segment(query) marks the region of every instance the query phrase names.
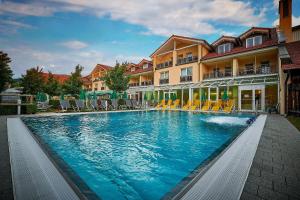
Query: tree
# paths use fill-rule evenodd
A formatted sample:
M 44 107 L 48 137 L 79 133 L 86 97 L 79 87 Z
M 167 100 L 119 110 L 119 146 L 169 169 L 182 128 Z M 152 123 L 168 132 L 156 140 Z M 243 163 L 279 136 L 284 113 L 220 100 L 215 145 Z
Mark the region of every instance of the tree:
M 10 84 L 11 83 L 13 79 L 12 80 L 13 73 L 9 65 L 9 64 L 11 61 L 7 54 L 1 51 L 0 52 L 0 92 L 7 88 L 8 84 Z
M 81 73 L 83 69 L 84 68 L 80 65 L 77 65 L 75 68 L 75 72 L 72 72 L 71 75 L 68 80 L 66 80 L 63 86 L 62 85 L 64 93 L 74 95 L 72 96 L 79 95 L 80 91 L 82 88 L 82 84 Z
M 43 77 L 42 74 L 43 71 L 42 68 L 36 67 L 37 68 L 32 68 L 27 70 L 25 75 L 22 75 L 22 77 L 21 84 L 23 88 L 23 93 L 36 95 L 39 92 L 43 91 L 45 82 Z
M 48 74 L 49 74 L 48 77 L 46 84 L 44 86 L 44 92 L 51 96 L 59 96 L 61 93 L 61 86 L 58 81 L 54 78 L 53 74 L 49 71 Z
M 126 65 L 128 64 L 124 63 L 120 64 L 117 62 L 115 66 L 112 70 L 108 71 L 105 76 L 100 79 L 103 80 L 109 89 L 110 89 L 117 92 L 123 92 L 127 90 L 130 77 L 126 76 L 125 75 Z

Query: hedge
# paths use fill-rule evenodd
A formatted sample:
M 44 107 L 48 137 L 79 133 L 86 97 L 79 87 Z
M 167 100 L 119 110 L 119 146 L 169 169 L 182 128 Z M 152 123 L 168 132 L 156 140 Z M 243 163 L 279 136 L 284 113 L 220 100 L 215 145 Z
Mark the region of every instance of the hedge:
M 5 106 L 1 105 L 0 108 L 0 115 L 16 115 L 17 113 L 17 106 Z M 21 106 L 21 114 L 35 114 L 37 112 L 37 108 L 36 104 L 31 104 L 33 105 L 25 105 Z

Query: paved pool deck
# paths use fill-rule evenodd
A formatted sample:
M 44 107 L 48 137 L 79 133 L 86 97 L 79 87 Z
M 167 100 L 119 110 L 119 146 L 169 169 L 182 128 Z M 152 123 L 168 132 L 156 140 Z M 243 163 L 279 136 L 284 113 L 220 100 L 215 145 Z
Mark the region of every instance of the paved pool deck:
M 243 200 L 289 200 L 300 199 L 300 132 L 284 117 L 277 115 L 268 115 L 264 129 L 248 177 L 240 199 Z
M 251 167 L 250 172 L 241 196 L 241 200 L 268 200 L 285 199 L 289 200 L 300 199 L 300 133 L 288 120 L 281 116 L 277 115 L 268 115 L 266 123 Z M 2 116 L 0 118 L 0 184 L 0 199 L 13 199 L 13 193 L 11 177 L 10 162 L 8 148 L 6 122 L 6 117 Z

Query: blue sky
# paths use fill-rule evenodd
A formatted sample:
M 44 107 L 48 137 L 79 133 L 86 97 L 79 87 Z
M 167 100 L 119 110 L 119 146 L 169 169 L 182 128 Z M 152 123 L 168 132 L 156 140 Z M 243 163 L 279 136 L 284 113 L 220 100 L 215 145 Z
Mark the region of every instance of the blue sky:
M 250 1 L 222 0 L 166 0 L 162 1 L 148 0 L 91 0 L 87 1 L 79 0 L 0 0 L 0 50 L 9 54 L 13 61 L 11 65 L 16 78 L 21 76 L 29 67 L 42 66 L 45 72 L 49 70 L 55 73 L 69 73 L 74 69 L 75 65 L 80 64 L 84 66 L 84 75 L 88 74 L 97 63 L 114 65 L 115 61 L 121 61 L 137 62 L 143 58 L 149 59 L 149 55 L 172 34 L 201 38 L 212 42 L 222 35 L 232 35 L 237 36 L 252 26 L 273 27 L 278 17 L 276 0 L 254 0 Z M 294 25 L 300 25 L 300 0 L 293 0 Z

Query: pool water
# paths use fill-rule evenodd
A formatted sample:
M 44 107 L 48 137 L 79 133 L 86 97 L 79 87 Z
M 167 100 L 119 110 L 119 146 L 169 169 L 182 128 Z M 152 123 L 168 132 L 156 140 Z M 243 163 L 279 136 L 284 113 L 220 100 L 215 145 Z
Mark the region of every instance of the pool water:
M 196 168 L 218 150 L 228 143 L 247 127 L 246 121 L 252 116 L 246 115 L 215 115 L 194 114 L 186 112 L 169 112 L 149 111 L 147 112 L 131 112 L 109 113 L 78 115 L 70 115 L 47 117 L 31 117 L 22 119 L 27 126 L 46 143 L 48 147 L 63 159 L 90 188 L 102 199 L 161 199 Z

